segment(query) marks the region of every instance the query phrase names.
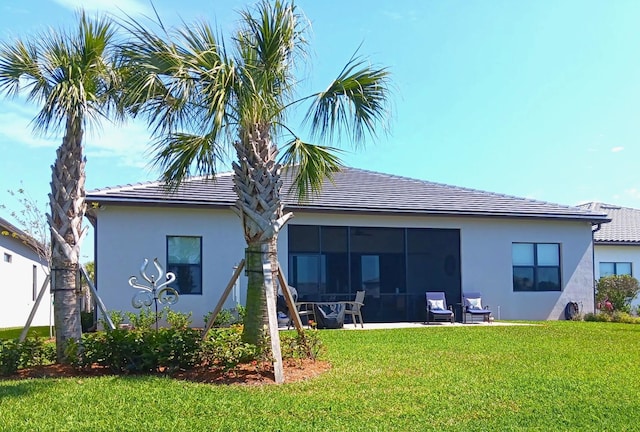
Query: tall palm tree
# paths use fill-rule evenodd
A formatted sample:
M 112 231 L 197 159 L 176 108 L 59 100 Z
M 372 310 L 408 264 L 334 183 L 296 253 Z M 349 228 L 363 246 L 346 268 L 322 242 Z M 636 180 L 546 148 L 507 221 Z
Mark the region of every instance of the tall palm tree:
M 52 31 L 20 40 L 0 43 L 0 93 L 9 97 L 26 94 L 27 99 L 40 105 L 41 109 L 33 121 L 34 131 L 40 133 L 53 133 L 63 131 L 62 143 L 57 150 L 52 170 L 51 192 L 49 196 L 50 212 L 47 216 L 51 232 L 52 254 L 52 290 L 54 294 L 54 317 L 58 361 L 66 361 L 64 350 L 69 339 L 79 340 L 81 334 L 78 273 L 80 244 L 86 229 L 82 225 L 85 208 L 85 158 L 83 154 L 83 135 L 88 125 L 109 114 L 116 107 L 119 76 L 115 68 L 117 27 L 106 17 L 88 18 L 84 12 L 79 12 L 77 29 Z
M 281 168 L 295 165 L 294 184 L 298 197 L 302 199 L 319 190 L 323 180 L 342 167 L 335 148 L 306 142 L 297 136 L 286 122 L 292 109 L 306 103 L 306 118 L 314 138 L 333 139 L 345 130 L 356 145 L 369 133 L 375 135 L 375 127 L 385 119 L 388 99 L 388 71 L 384 68 L 375 68 L 359 57 L 353 57 L 325 90 L 297 100 L 294 93 L 298 84 L 295 73 L 305 53 L 308 23 L 298 11 L 292 1 L 262 1 L 252 8 L 240 12 L 239 29 L 227 41 L 205 22 L 184 25 L 176 29 L 166 29 L 159 20 L 160 32 L 154 32 L 136 20 L 129 20 L 125 25 L 135 39 L 124 50 L 124 59 L 133 69 L 135 86 L 127 90 L 130 109 L 136 115 L 145 115 L 155 133 L 155 165 L 163 171 L 162 178 L 170 188 L 175 188 L 190 175 L 195 174 L 213 177 L 228 154 L 235 152 L 232 165 L 235 190 L 238 196 L 234 209 L 241 219 L 247 246 L 245 252 L 248 279 L 247 312 L 243 336 L 246 342 L 259 343 L 262 326 L 267 321 L 262 254 L 269 254 L 275 274 L 278 232 L 293 214 L 284 212 L 281 200 Z

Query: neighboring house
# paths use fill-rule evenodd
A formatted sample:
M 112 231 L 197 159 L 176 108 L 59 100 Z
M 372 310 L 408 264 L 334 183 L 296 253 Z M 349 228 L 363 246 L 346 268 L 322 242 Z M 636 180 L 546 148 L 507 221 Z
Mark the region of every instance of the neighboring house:
M 612 222 L 603 225 L 594 232 L 595 251 L 594 256 L 596 280 L 603 276 L 628 274 L 640 280 L 640 210 L 596 202 L 581 204 L 580 207 L 601 213 L 606 213 Z M 634 308 L 640 306 L 640 298 L 636 297 L 632 304 Z
M 288 195 L 290 178 L 283 174 L 286 209 L 296 214 L 279 235 L 279 258 L 283 272 L 302 300 L 352 300 L 357 290 L 366 289 L 364 320 L 370 322 L 423 321 L 426 291 L 445 291 L 448 303 L 459 308 L 462 291 L 480 291 L 497 318 L 532 320 L 563 319 L 566 303 L 576 301 L 584 311 L 594 311 L 592 227 L 608 221 L 605 213 L 350 168 L 335 174 L 333 182 L 326 181 L 321 194 L 300 205 Z M 97 288 L 108 309 L 133 310 L 129 302 L 135 291 L 126 283 L 131 275 L 137 275 L 143 259 L 156 257 L 179 277 L 174 286 L 183 293 L 174 309 L 193 312 L 194 325 L 202 325 L 202 316 L 214 308 L 245 250 L 240 220 L 230 208 L 236 200 L 230 173 L 219 175 L 215 181 L 192 177 L 174 193 L 168 194 L 160 183 L 149 183 L 95 190 L 87 194 L 95 230 Z M 246 279 L 242 276 L 240 293 L 245 293 Z
M 0 263 L 0 295 L 2 299 L 0 303 L 0 328 L 15 327 L 21 327 L 25 325 L 40 290 L 46 278 L 47 263 L 43 256 L 43 246 L 27 234 L 4 219 L 0 217 L 0 253 L 2 257 Z M 51 300 L 48 287 L 31 325 L 40 326 L 49 325 L 53 318 L 51 310 Z

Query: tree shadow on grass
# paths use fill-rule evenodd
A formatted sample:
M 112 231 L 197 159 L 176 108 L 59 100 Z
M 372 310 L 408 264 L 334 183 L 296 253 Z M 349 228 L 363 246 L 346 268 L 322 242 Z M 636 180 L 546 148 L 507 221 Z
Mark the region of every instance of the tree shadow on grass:
M 45 392 L 49 390 L 54 383 L 53 381 L 39 380 L 8 380 L 4 381 L 0 381 L 0 401 L 10 398 L 14 398 L 27 396 L 33 393 Z

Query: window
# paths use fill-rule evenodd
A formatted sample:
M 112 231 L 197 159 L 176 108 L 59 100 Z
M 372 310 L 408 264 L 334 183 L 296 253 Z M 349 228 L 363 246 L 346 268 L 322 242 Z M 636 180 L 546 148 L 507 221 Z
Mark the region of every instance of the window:
M 190 294 L 202 294 L 202 241 L 201 237 L 197 237 L 167 236 L 167 271 L 175 273 L 176 279 L 173 286 L 181 295 Z
M 631 262 L 599 262 L 599 271 L 600 277 L 615 275 L 628 275 L 632 276 L 632 269 Z
M 555 243 L 512 243 L 512 250 L 513 272 L 513 291 L 561 291 L 560 265 L 560 245 Z
M 12 255 L 7 253 L 4 253 L 4 262 L 9 263 L 13 262 L 12 261 Z

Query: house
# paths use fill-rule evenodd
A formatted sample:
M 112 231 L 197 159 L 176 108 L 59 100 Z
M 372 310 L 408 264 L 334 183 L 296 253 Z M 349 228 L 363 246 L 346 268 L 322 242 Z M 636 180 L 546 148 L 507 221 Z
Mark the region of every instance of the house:
M 289 284 L 296 287 L 301 300 L 331 301 L 353 299 L 357 290 L 366 289 L 364 320 L 370 322 L 423 321 L 426 291 L 445 291 L 448 303 L 460 308 L 462 291 L 480 291 L 498 319 L 546 320 L 563 319 L 567 302 L 578 302 L 584 311 L 594 310 L 594 282 L 592 228 L 608 221 L 606 214 L 589 210 L 346 167 L 326 182 L 320 195 L 300 204 L 289 195 L 290 177 L 283 173 L 285 207 L 296 214 L 279 235 L 279 261 Z M 191 178 L 176 191 L 168 194 L 161 183 L 154 182 L 101 189 L 88 192 L 95 235 L 97 286 L 101 297 L 109 309 L 132 310 L 131 298 L 135 292 L 126 281 L 137 272 L 143 260 L 156 258 L 178 276 L 175 286 L 182 294 L 174 308 L 193 312 L 194 325 L 202 324 L 202 316 L 214 308 L 239 261 L 243 258 L 244 242 L 239 218 L 230 209 L 235 201 L 231 172 L 218 175 L 215 182 L 204 178 Z M 239 293 L 245 293 L 246 279 L 241 278 Z
M 43 253 L 43 246 L 27 234 L 4 219 L 0 217 L 0 254 L 3 258 L 0 262 L 0 294 L 2 298 L 0 305 L 0 328 L 24 326 L 34 305 L 38 294 L 46 278 L 47 263 Z M 49 325 L 53 320 L 49 291 L 48 287 L 33 319 L 32 325 L 40 326 Z
M 601 226 L 594 233 L 594 260 L 596 280 L 603 276 L 627 274 L 640 279 L 640 210 L 597 202 L 592 202 L 580 205 L 579 207 L 601 213 L 606 213 L 611 222 Z M 633 309 L 640 306 L 640 298 L 636 297 L 632 304 Z

